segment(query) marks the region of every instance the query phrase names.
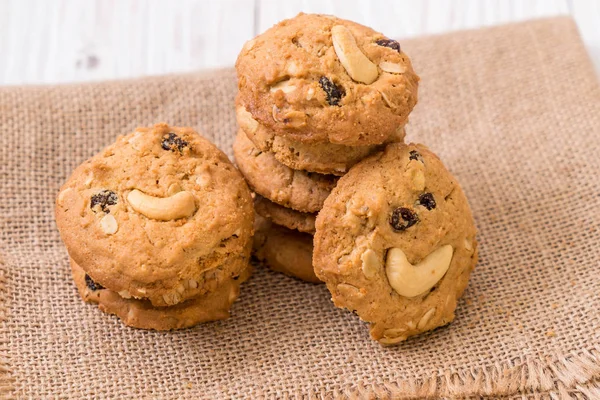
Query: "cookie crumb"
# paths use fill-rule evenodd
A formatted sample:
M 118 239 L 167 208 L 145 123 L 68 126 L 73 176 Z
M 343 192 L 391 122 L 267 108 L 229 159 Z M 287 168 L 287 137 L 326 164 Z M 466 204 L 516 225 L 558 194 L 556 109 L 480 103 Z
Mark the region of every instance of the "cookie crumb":
M 556 333 L 552 330 L 548 330 L 546 333 L 546 336 L 549 337 L 556 337 Z

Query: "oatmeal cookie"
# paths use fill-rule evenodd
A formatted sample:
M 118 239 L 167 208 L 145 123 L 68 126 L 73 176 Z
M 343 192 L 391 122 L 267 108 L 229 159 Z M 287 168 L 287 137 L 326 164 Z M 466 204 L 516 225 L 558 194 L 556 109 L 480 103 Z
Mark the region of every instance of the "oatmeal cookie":
M 262 151 L 256 148 L 243 132 L 239 130 L 234 143 L 233 148 L 236 163 L 253 191 L 270 200 L 281 205 L 298 211 L 312 213 L 319 211 L 325 199 L 335 185 L 337 176 L 317 174 L 298 170 L 294 170 L 282 164 L 276 160 L 272 153 Z
M 383 344 L 395 344 L 411 336 L 447 324 L 453 320 L 458 298 L 462 295 L 477 260 L 476 230 L 468 202 L 456 179 L 449 173 L 437 156 L 422 145 L 391 144 L 384 152 L 366 159 L 355 166 L 340 180 L 317 217 L 313 262 L 317 276 L 326 283 L 336 305 L 356 312 L 363 320 L 371 323 L 371 336 Z
M 229 318 L 229 311 L 233 302 L 238 298 L 240 284 L 247 279 L 250 274 L 250 267 L 245 260 L 237 260 L 241 267 L 246 266 L 236 281 L 232 279 L 222 282 L 218 288 L 214 291 L 176 305 L 168 307 L 153 307 L 148 300 L 127 299 L 95 282 L 89 275 L 71 259 L 70 261 L 72 274 L 75 284 L 82 299 L 87 302 L 98 304 L 99 309 L 108 314 L 116 315 L 125 325 L 137 328 L 157 330 L 161 331 L 187 328 L 205 322 Z
M 417 102 L 418 78 L 407 55 L 403 52 L 399 43 L 365 26 L 331 16 L 301 13 L 295 17 L 281 22 L 245 44 L 236 62 L 239 92 L 235 103 L 246 109 L 257 121 L 275 134 L 304 143 L 326 142 L 354 146 L 363 146 L 383 143 L 407 122 L 409 114 Z
M 313 248 L 311 235 L 282 227 L 277 225 L 257 214 L 255 226 L 256 232 L 254 238 L 254 256 L 259 260 L 263 262 L 273 270 L 280 272 L 307 282 L 318 283 L 322 283 L 315 274 L 312 264 L 312 254 Z
M 135 132 L 118 138 L 116 142 L 77 168 L 61 189 L 56 200 L 55 214 L 58 227 L 69 254 L 79 266 L 97 282 L 126 298 L 132 297 L 150 300 L 153 306 L 170 306 L 211 291 L 223 281 L 239 275 L 246 268 L 231 261 L 241 257 L 250 257 L 254 212 L 251 194 L 242 176 L 221 151 L 190 128 L 180 128 L 159 124 L 151 128 L 139 128 Z

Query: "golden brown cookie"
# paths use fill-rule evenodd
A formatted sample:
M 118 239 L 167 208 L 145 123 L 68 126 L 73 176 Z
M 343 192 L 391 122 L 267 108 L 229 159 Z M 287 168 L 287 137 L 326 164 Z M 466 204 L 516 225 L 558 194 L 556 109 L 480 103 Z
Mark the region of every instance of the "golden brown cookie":
M 338 178 L 332 175 L 324 175 L 294 170 L 278 162 L 271 153 L 259 151 L 247 137 L 242 130 L 239 130 L 233 146 L 235 159 L 238 166 L 252 190 L 264 197 L 283 206 L 303 212 L 313 213 L 318 211 L 334 186 Z
M 240 284 L 250 276 L 250 266 L 248 266 L 247 261 L 240 258 L 237 262 L 240 267 L 246 266 L 236 280 L 232 279 L 225 281 L 214 291 L 176 305 L 168 307 L 153 307 L 148 300 L 125 299 L 117 293 L 105 288 L 93 281 L 89 275 L 70 258 L 72 275 L 76 286 L 80 295 L 84 301 L 97 304 L 100 310 L 108 314 L 116 315 L 125 325 L 137 328 L 157 330 L 170 330 L 186 328 L 208 321 L 220 320 L 228 318 L 231 306 L 238 296 Z
M 316 213 L 304 213 L 288 208 L 284 207 L 265 198 L 259 195 L 255 195 L 255 210 L 257 214 L 272 221 L 276 224 L 294 230 L 311 234 L 314 234 L 315 230 L 315 223 Z
M 276 134 L 305 143 L 326 142 L 355 146 L 362 146 L 383 143 L 407 122 L 409 114 L 417 101 L 418 78 L 407 55 L 402 51 L 399 43 L 365 26 L 331 16 L 301 13 L 295 17 L 281 22 L 245 44 L 236 62 L 239 92 L 235 104 L 246 108 L 258 122 Z
M 77 168 L 61 189 L 57 197 L 55 213 L 57 224 L 70 256 L 97 282 L 122 296 L 149 299 L 154 306 L 169 306 L 209 292 L 226 280 L 240 274 L 245 267 L 231 262 L 240 257 L 249 257 L 254 215 L 251 194 L 242 176 L 221 151 L 190 128 L 180 128 L 159 124 L 151 128 L 139 128 L 133 133 L 118 138 L 116 142 Z
M 313 143 L 304 143 L 290 139 L 284 136 L 277 135 L 255 120 L 249 112 L 242 107 L 237 107 L 236 112 L 238 124 L 255 146 L 262 151 L 271 153 L 281 163 L 293 169 L 302 170 L 324 174 L 331 174 L 340 176 L 346 173 L 350 167 L 371 154 L 384 149 L 386 144 L 394 142 L 403 142 L 405 135 L 404 127 L 399 128 L 396 133 L 389 137 L 385 143 L 380 145 L 360 146 L 347 146 L 325 142 Z
M 315 274 L 312 264 L 312 254 L 313 248 L 311 235 L 293 230 L 274 224 L 257 214 L 255 225 L 254 248 L 254 256 L 275 271 L 281 272 L 285 274 L 302 280 L 307 282 L 318 283 L 322 283 Z
M 438 157 L 422 145 L 392 144 L 383 152 L 358 163 L 340 180 L 317 217 L 313 261 L 317 276 L 326 283 L 336 305 L 357 312 L 361 319 L 371 323 L 371 336 L 383 344 L 395 344 L 411 336 L 452 322 L 458 298 L 462 295 L 477 260 L 476 230 L 467 200 L 457 181 L 446 169 Z

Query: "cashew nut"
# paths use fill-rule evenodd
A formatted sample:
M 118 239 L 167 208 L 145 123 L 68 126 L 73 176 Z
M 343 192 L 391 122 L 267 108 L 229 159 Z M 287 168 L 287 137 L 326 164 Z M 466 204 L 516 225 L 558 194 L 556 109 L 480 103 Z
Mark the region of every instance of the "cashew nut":
M 424 190 L 425 186 L 425 179 L 424 172 L 420 169 L 418 169 L 413 172 L 412 177 L 412 182 L 414 190 L 420 192 Z
M 382 71 L 394 74 L 401 74 L 405 72 L 406 72 L 406 67 L 400 64 L 383 61 L 379 65 L 379 66 L 382 70 Z
M 182 301 L 182 297 L 179 293 L 175 292 L 172 292 L 168 293 L 162 295 L 163 299 L 166 304 L 170 306 L 177 304 Z
M 136 189 L 129 193 L 127 199 L 132 208 L 138 212 L 149 218 L 158 220 L 165 221 L 187 217 L 193 214 L 196 209 L 194 196 L 190 193 L 186 191 L 179 192 L 169 197 L 164 198 L 160 198 L 148 195 Z
M 421 330 L 425 328 L 425 327 L 434 315 L 436 311 L 436 308 L 431 308 L 433 309 L 430 309 L 422 316 L 417 324 L 417 329 Z
M 352 285 L 344 283 L 342 283 L 337 285 L 337 291 L 343 296 L 349 298 L 355 298 L 360 299 L 364 297 L 364 293 L 358 288 Z
M 66 196 L 69 193 L 74 189 L 71 188 L 67 188 L 58 194 L 57 199 L 57 204 L 62 207 Z
M 294 128 L 298 128 L 306 125 L 306 114 L 302 112 L 298 111 L 289 111 L 283 115 L 283 122 L 288 126 Z
M 289 75 L 293 76 L 297 74 L 299 70 L 298 66 L 295 62 L 291 62 L 287 67 L 287 71 Z
M 251 113 L 247 111 L 247 109 L 243 107 L 238 107 L 236 111 L 237 122 L 244 131 L 250 133 L 250 134 L 254 133 L 258 130 L 259 126 L 258 122 L 254 119 Z
M 292 85 L 289 80 L 284 80 L 274 85 L 270 88 L 270 92 L 277 92 L 275 91 L 281 90 L 284 94 L 290 93 L 296 90 L 296 86 Z
M 182 189 L 179 183 L 173 183 L 168 187 L 167 192 L 166 192 L 168 196 L 171 196 L 181 191 L 182 191 Z
M 94 175 L 92 171 L 86 178 L 86 180 L 84 182 L 85 186 L 89 188 L 94 178 Z
M 466 250 L 470 252 L 471 251 L 473 250 L 473 247 L 471 242 L 472 241 L 467 238 L 465 238 L 464 241 L 464 246 Z
M 368 249 L 361 255 L 362 265 L 362 270 L 364 275 L 369 279 L 370 279 L 376 276 L 381 267 L 381 264 L 377 255 L 372 249 Z
M 100 224 L 102 229 L 105 234 L 110 235 L 115 234 L 118 229 L 118 224 L 114 216 L 110 214 L 107 214 L 100 220 Z
M 388 106 L 388 107 L 392 108 L 396 107 L 395 105 L 383 91 L 379 91 L 384 101 Z
M 382 337 L 379 341 L 381 344 L 386 345 L 394 345 L 406 340 L 408 336 L 399 336 L 395 337 Z
M 398 294 L 409 298 L 418 296 L 426 292 L 430 289 L 444 276 L 448 269 L 453 255 L 453 247 L 450 245 L 445 245 L 432 252 L 419 263 L 415 265 L 411 264 L 402 250 L 398 248 L 393 248 L 389 250 L 386 262 L 386 272 L 389 282 L 392 287 Z
M 378 78 L 378 69 L 376 65 L 368 59 L 358 46 L 354 37 L 349 29 L 341 25 L 336 25 L 331 29 L 334 49 L 342 65 L 353 80 L 367 84 L 373 83 Z

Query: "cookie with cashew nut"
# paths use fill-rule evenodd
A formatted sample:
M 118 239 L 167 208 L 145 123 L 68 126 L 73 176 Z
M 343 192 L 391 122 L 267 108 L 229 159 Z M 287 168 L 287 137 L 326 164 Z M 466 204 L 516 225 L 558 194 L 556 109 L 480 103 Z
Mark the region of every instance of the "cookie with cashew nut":
M 302 13 L 291 19 L 284 20 L 245 44 L 238 57 L 236 64 L 239 90 L 236 101 L 237 105 L 246 109 L 256 121 L 274 134 L 302 143 L 330 143 L 352 146 L 365 146 L 383 143 L 407 123 L 408 117 L 416 103 L 419 78 L 414 71 L 407 55 L 403 52 L 399 43 L 368 27 L 332 16 Z
M 95 282 L 89 275 L 70 258 L 72 277 L 82 299 L 87 302 L 97 304 L 100 310 L 107 314 L 116 315 L 125 325 L 137 328 L 163 331 L 187 328 L 205 322 L 225 319 L 230 316 L 230 309 L 234 301 L 238 298 L 240 286 L 250 275 L 250 268 L 245 260 L 240 259 L 236 261 L 245 267 L 237 280 L 230 279 L 223 282 L 213 291 L 170 307 L 154 307 L 148 300 L 127 299 Z
M 233 145 L 234 156 L 238 167 L 246 179 L 253 191 L 270 200 L 285 207 L 291 208 L 298 211 L 309 213 L 317 212 L 322 206 L 325 199 L 335 185 L 338 177 L 331 175 L 325 175 L 290 169 L 276 160 L 272 153 L 262 151 L 255 147 L 242 130 L 239 130 Z
M 242 258 L 248 261 L 251 249 L 254 213 L 251 194 L 243 178 L 224 153 L 192 129 L 158 124 L 150 128 L 138 128 L 132 133 L 120 137 L 111 145 L 77 168 L 61 189 L 56 199 L 55 216 L 60 233 L 70 256 L 96 282 L 125 298 L 147 299 L 156 307 L 171 306 L 212 291 L 225 281 L 239 276 L 246 267 L 233 261 Z
M 270 269 L 307 282 L 316 283 L 322 283 L 315 274 L 312 263 L 313 241 L 312 235 L 294 230 L 275 224 L 259 215 L 256 215 L 253 253 L 254 257 L 258 260 L 266 264 Z
M 399 127 L 394 135 L 389 137 L 383 145 L 349 146 L 325 142 L 313 143 L 302 143 L 274 133 L 263 125 L 258 123 L 244 107 L 236 107 L 236 113 L 237 121 L 240 127 L 257 148 L 262 151 L 272 153 L 277 161 L 295 170 L 303 170 L 323 174 L 331 174 L 340 176 L 346 173 L 351 166 L 370 155 L 385 148 L 386 144 L 394 142 L 403 142 L 405 135 L 405 127 Z
M 396 344 L 412 336 L 447 324 L 453 320 L 457 302 L 467 285 L 470 274 L 477 262 L 476 228 L 468 202 L 459 184 L 434 153 L 421 144 L 391 144 L 382 152 L 355 165 L 339 182 L 326 201 L 316 220 L 313 262 L 317 276 L 326 283 L 336 306 L 355 311 L 363 321 L 369 322 L 371 337 L 385 345 Z

